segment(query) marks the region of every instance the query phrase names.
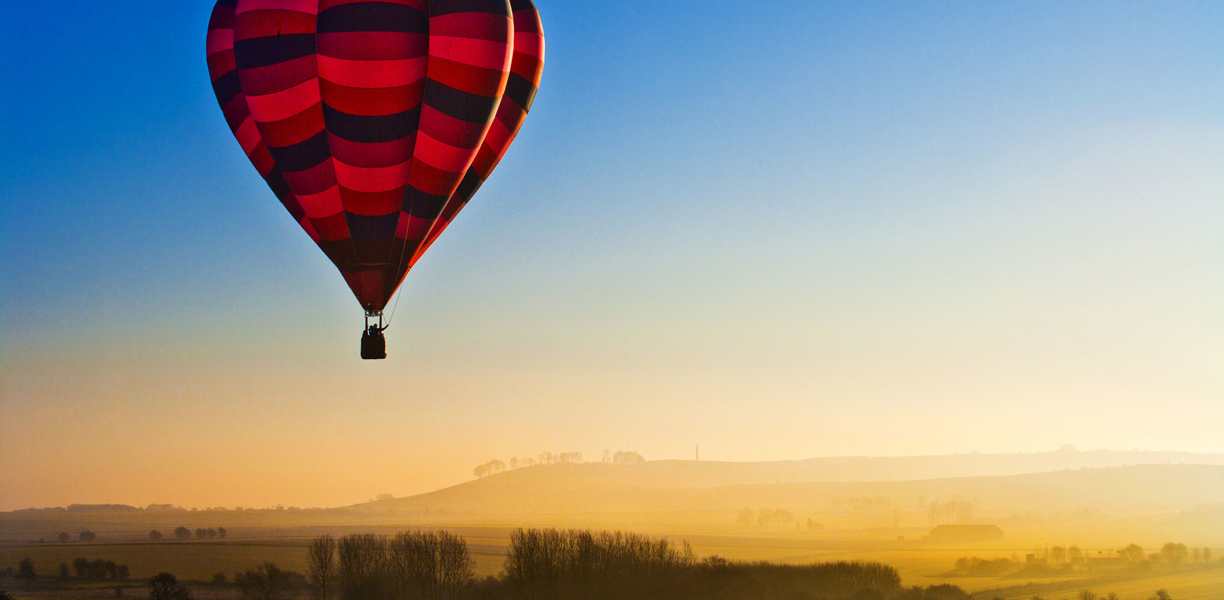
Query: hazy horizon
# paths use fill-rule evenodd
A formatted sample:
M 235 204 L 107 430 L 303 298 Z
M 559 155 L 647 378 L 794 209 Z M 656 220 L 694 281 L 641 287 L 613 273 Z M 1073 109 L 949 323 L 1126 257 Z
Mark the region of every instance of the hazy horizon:
M 170 492 L 144 499 L 117 500 L 113 498 L 92 498 L 88 500 L 64 500 L 57 503 L 44 504 L 8 505 L 13 501 L 6 495 L 0 495 L 0 512 L 28 509 L 62 508 L 73 505 L 125 505 L 140 508 L 156 505 L 169 505 L 188 510 L 233 509 L 239 507 L 247 509 L 270 509 L 278 506 L 300 508 L 336 508 L 370 501 L 380 496 L 410 497 L 446 489 L 479 479 L 469 468 L 465 473 L 456 474 L 453 480 L 444 482 L 434 487 L 413 489 L 409 483 L 390 482 L 357 498 L 335 504 L 313 502 L 295 503 L 276 501 L 263 505 L 247 502 L 193 504 L 176 501 Z M 970 452 L 946 454 L 904 455 L 848 455 L 753 461 L 712 460 L 702 456 L 698 462 L 696 453 L 687 457 L 644 457 L 648 463 L 675 462 L 697 462 L 743 466 L 829 461 L 837 462 L 878 459 L 884 461 L 891 459 L 947 459 L 961 457 L 1024 457 L 1105 454 L 1128 456 L 1141 455 L 1175 455 L 1179 458 L 1214 459 L 1204 462 L 1176 463 L 1188 465 L 1224 465 L 1224 453 L 1197 453 L 1174 450 L 1147 450 L 1079 449 L 1071 443 L 1056 449 L 1009 453 L 992 453 Z M 1023 474 L 1041 474 L 1069 468 L 1001 469 L 997 465 L 992 468 L 981 467 L 966 475 L 924 476 L 920 473 L 896 477 L 850 477 L 798 478 L 797 482 L 829 483 L 834 482 L 900 482 L 969 477 L 992 477 Z M 581 462 L 571 464 L 604 464 L 604 451 L 592 452 L 565 450 L 581 453 Z M 1105 462 L 1104 467 L 1118 467 L 1169 464 L 1119 459 Z M 490 459 L 507 462 L 511 459 L 536 459 L 539 454 L 491 456 Z M 1103 467 L 1094 465 L 1070 468 L 1090 469 Z M 409 489 L 401 494 L 388 491 L 394 489 Z

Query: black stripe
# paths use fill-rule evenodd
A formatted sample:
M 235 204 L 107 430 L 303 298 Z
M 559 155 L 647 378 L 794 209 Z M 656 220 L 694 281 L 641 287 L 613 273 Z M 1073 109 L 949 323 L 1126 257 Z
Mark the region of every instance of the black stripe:
M 212 85 L 214 92 L 221 106 L 225 108 L 242 90 L 238 70 L 233 70 L 218 78 Z
M 428 16 L 414 7 L 380 2 L 361 2 L 341 5 L 323 11 L 318 15 L 317 28 L 318 33 L 333 32 L 399 32 L 428 34 Z
M 345 140 L 363 143 L 379 143 L 399 140 L 412 136 L 419 126 L 421 108 L 419 106 L 409 111 L 397 114 L 380 116 L 370 116 L 350 115 L 323 104 L 325 125 L 330 132 Z
M 291 191 L 287 181 L 284 179 L 283 174 L 279 166 L 274 166 L 265 179 L 270 188 L 278 198 L 284 199 Z M 295 215 L 299 220 L 301 215 Z
M 405 196 L 404 206 L 403 210 L 413 217 L 429 220 L 437 219 L 448 198 L 444 196 L 437 196 L 425 193 L 414 188 L 410 185 Z
M 428 5 L 430 17 L 448 14 L 468 12 L 494 13 L 498 15 L 511 16 L 509 0 L 431 0 Z
M 291 146 L 280 148 L 268 148 L 278 167 L 284 172 L 294 172 L 306 170 L 322 163 L 330 157 L 330 146 L 326 131 L 322 131 L 309 139 Z
M 441 113 L 456 119 L 476 124 L 489 122 L 498 102 L 496 98 L 467 93 L 450 87 L 431 79 L 427 79 L 424 88 L 424 103 Z
M 469 168 L 460 183 L 456 191 L 452 196 L 451 201 L 456 201 L 465 203 L 471 199 L 479 189 L 483 183 L 481 176 L 474 168 Z
M 365 216 L 346 213 L 348 225 L 351 237 L 355 239 L 364 239 L 381 240 L 394 238 L 397 230 L 400 214 L 396 213 L 380 216 Z M 384 261 L 386 256 L 381 257 Z
M 331 241 L 321 241 L 317 242 L 318 245 L 329 259 L 342 270 L 353 262 L 353 247 L 352 242 L 348 237 L 341 240 Z
M 236 41 L 234 47 L 236 64 L 239 69 L 245 69 L 269 66 L 310 55 L 316 53 L 316 35 L 312 33 L 289 34 L 256 38 L 245 40 Z
M 535 5 L 529 0 L 510 0 L 511 8 L 513 12 L 517 12 L 525 10 L 536 10 Z
M 393 236 L 391 238 L 371 239 L 366 239 L 354 237 L 350 240 L 353 254 L 355 255 L 358 267 L 354 266 L 354 270 L 391 270 L 391 265 L 386 261 L 398 259 L 403 253 L 402 249 L 403 243 Z M 398 223 L 399 212 L 395 212 L 392 216 L 396 217 L 396 222 Z
M 525 111 L 529 112 L 535 96 L 538 90 L 533 83 L 516 73 L 510 72 L 506 88 L 504 95 L 512 100 Z

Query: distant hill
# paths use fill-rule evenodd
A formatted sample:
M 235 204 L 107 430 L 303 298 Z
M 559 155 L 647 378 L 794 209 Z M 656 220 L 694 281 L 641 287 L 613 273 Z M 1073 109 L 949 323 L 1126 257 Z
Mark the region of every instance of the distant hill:
M 713 487 L 741 485 L 829 482 L 862 482 L 907 481 L 966 477 L 1015 475 L 1079 469 L 1145 465 L 1224 465 L 1224 454 L 1207 454 L 1172 452 L 1114 451 L 1079 451 L 1070 446 L 1062 450 L 1037 453 L 936 455 L 904 457 L 835 457 L 773 462 L 729 462 L 661 460 L 622 469 L 591 469 L 583 472 L 583 477 L 646 487 Z
M 1219 484 L 1224 455 L 1174 452 L 1079 451 L 1070 446 L 1054 452 L 1001 454 L 966 454 L 902 457 L 839 457 L 752 463 L 664 460 L 629 466 L 594 463 L 536 466 L 502 473 L 419 496 L 383 500 L 327 511 L 369 515 L 403 512 L 435 511 L 505 515 L 610 512 L 624 513 L 704 510 L 723 511 L 746 506 L 802 507 L 807 510 L 862 510 L 865 499 L 878 510 L 881 502 L 891 507 L 916 506 L 927 500 L 956 497 L 977 499 L 977 508 L 1001 512 L 1025 509 L 1025 499 L 1041 499 L 1041 510 L 1070 509 L 1084 506 L 1155 509 L 1185 509 L 1200 504 L 1224 503 Z M 156 504 L 143 508 L 120 505 L 73 505 L 66 508 L 28 509 L 8 514 L 15 515 L 185 513 L 184 509 L 168 504 Z
M 918 510 L 931 501 L 959 499 L 973 503 L 979 515 L 1003 516 L 1027 513 L 1095 509 L 1132 513 L 1188 510 L 1197 506 L 1224 503 L 1224 465 L 1154 465 L 1066 470 L 1018 475 L 958 477 L 904 481 L 834 481 L 795 483 L 716 484 L 732 477 L 759 481 L 766 476 L 751 467 L 778 474 L 792 466 L 777 468 L 773 462 L 760 465 L 699 464 L 668 461 L 632 466 L 593 464 L 539 466 L 511 471 L 419 496 L 377 501 L 349 507 L 350 511 L 373 514 L 438 512 L 486 516 L 568 515 L 726 512 L 749 507 L 770 507 L 810 513 L 877 513 L 897 509 Z

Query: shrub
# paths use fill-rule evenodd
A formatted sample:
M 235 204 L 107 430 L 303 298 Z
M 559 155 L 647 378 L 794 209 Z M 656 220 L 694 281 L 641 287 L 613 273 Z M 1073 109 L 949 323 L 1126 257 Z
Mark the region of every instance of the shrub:
M 161 572 L 149 580 L 149 600 L 190 600 L 191 597 L 189 592 L 177 579 L 173 574 L 166 572 Z

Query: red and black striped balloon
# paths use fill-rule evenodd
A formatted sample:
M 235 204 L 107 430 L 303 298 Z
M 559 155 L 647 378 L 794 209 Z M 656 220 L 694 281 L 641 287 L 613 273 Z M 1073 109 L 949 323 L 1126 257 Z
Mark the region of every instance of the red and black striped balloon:
M 215 93 L 229 126 L 246 154 L 291 215 L 332 260 L 366 311 L 382 310 L 412 266 L 486 180 L 513 141 L 531 107 L 543 68 L 544 44 L 539 15 L 530 0 L 219 0 L 213 11 L 207 38 L 208 65 Z

